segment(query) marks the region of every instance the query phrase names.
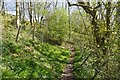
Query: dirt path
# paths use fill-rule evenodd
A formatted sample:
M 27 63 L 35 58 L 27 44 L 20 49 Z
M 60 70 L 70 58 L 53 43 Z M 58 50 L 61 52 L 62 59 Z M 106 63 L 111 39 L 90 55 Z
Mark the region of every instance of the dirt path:
M 74 80 L 73 73 L 72 75 L 73 71 L 73 66 L 74 62 L 75 52 L 73 48 L 71 50 L 71 55 L 68 63 L 63 71 L 62 75 L 61 76 L 61 80 Z

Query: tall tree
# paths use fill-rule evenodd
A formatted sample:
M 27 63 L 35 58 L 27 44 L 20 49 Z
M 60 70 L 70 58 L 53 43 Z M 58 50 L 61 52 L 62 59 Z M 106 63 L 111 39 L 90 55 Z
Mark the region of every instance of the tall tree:
M 68 4 L 68 13 L 69 19 L 68 17 L 69 29 L 69 39 L 71 39 L 71 31 L 70 20 L 70 6 Z
M 24 0 L 23 0 L 22 4 L 22 8 L 23 20 L 25 19 L 25 4 Z
M 5 15 L 5 4 L 4 0 L 0 3 L 2 4 L 0 13 L 2 13 L 2 15 Z
M 96 77 L 99 72 L 100 69 L 102 69 L 100 68 L 106 65 L 106 68 L 108 68 L 107 64 L 109 59 L 108 56 L 108 45 L 107 47 L 105 46 L 109 44 L 109 40 L 108 39 L 110 35 L 110 21 L 111 7 L 111 2 L 107 1 L 109 2 L 105 2 L 104 6 L 105 4 L 106 15 L 105 13 L 106 23 L 106 27 L 105 27 L 107 31 L 104 32 L 107 34 L 104 35 L 100 34 L 100 26 L 97 21 L 99 20 L 97 18 L 98 8 L 100 8 L 102 4 L 99 2 L 98 2 L 96 6 L 92 5 L 92 7 L 88 1 L 87 3 L 82 0 L 80 0 L 82 1 L 78 0 L 78 3 L 74 4 L 70 4 L 68 1 L 69 6 L 81 6 L 84 10 L 84 11 L 90 15 L 92 19 L 91 23 L 93 26 L 93 33 L 95 40 L 95 41 L 97 45 L 96 44 L 97 49 L 101 50 L 104 56 L 104 58 L 103 56 L 104 62 L 102 62 L 102 63 L 98 68 L 99 70 L 96 70 L 95 75 L 94 73 L 93 79 Z
M 20 24 L 19 15 L 20 17 L 19 12 L 19 0 L 16 0 L 16 28 L 18 29 L 16 37 L 16 41 L 17 43 L 20 31 Z
M 120 1 L 117 2 L 116 13 L 116 17 L 117 19 L 116 20 L 117 24 L 120 24 Z
M 118 28 L 117 33 L 118 36 L 120 36 L 120 1 L 117 2 L 116 12 L 117 10 L 116 17 L 116 22 L 118 27 L 116 28 Z M 118 46 L 120 46 L 120 37 L 118 37 Z M 120 52 L 120 51 L 119 50 L 119 52 Z
M 30 2 L 28 4 L 28 10 L 30 22 L 30 24 L 32 31 L 32 40 L 34 40 L 34 36 L 35 38 L 34 33 L 34 29 L 35 31 L 33 24 L 33 8 L 32 1 L 30 0 Z

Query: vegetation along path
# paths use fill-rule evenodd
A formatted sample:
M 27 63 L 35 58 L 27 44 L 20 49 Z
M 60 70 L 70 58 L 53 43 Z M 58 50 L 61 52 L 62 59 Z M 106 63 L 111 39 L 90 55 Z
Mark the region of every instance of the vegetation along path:
M 74 67 L 73 69 L 74 65 L 73 66 L 74 62 L 75 52 L 74 48 L 70 48 L 71 54 L 70 58 L 68 63 L 63 71 L 63 72 L 61 76 L 61 80 L 74 80 L 74 77 L 72 73 L 73 73 Z

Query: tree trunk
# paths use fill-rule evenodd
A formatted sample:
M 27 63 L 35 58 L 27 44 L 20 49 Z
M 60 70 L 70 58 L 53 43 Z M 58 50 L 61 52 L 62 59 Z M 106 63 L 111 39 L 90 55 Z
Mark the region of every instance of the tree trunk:
M 68 14 L 69 18 L 68 18 L 69 30 L 69 39 L 71 39 L 71 31 L 70 20 L 70 6 L 68 6 Z
M 116 13 L 116 22 L 119 26 L 120 24 L 120 0 L 118 3 L 117 1 Z
M 22 8 L 23 10 L 22 15 L 23 13 L 23 20 L 25 20 L 25 7 L 24 0 L 23 0 L 22 4 L 23 8 Z
M 4 1 L 2 1 L 2 5 L 1 12 L 4 17 L 5 14 L 5 5 Z
M 32 14 L 33 16 L 32 11 L 32 4 L 31 0 L 30 1 L 28 5 L 29 11 L 28 9 L 29 14 L 30 24 L 32 31 L 32 40 L 34 40 L 34 31 L 33 22 L 32 19 L 33 17 Z
M 18 29 L 16 37 L 16 43 L 18 40 L 19 35 L 20 31 L 20 26 L 19 21 L 20 23 L 19 16 L 19 0 L 16 0 L 16 28 Z
M 111 8 L 111 2 L 108 2 L 107 6 L 106 4 L 106 22 L 107 28 L 106 26 L 107 30 L 106 37 L 108 38 L 110 34 L 110 20 Z
M 16 0 L 16 28 L 19 28 L 19 21 L 20 23 L 19 18 L 19 0 Z

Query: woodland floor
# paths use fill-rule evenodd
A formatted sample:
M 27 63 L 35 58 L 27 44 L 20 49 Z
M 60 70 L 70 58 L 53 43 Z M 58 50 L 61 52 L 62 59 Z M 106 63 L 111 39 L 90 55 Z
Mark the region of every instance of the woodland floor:
M 71 54 L 70 58 L 64 70 L 63 71 L 62 75 L 61 76 L 61 80 L 74 80 L 73 72 L 74 68 L 74 62 L 75 52 L 74 48 L 70 48 Z

